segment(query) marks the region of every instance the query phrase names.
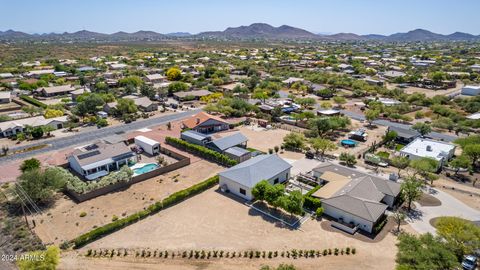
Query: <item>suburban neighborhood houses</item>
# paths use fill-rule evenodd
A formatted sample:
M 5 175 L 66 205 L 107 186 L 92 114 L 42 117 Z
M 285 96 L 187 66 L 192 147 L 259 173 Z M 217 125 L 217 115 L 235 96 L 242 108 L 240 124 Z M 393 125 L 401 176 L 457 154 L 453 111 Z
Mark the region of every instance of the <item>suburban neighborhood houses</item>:
M 317 269 L 433 269 L 478 269 L 480 241 L 480 36 L 461 32 L 439 34 L 421 29 L 388 35 L 341 33 L 315 33 L 288 25 L 277 26 L 255 23 L 219 31 L 158 33 L 153 31 L 99 33 L 90 31 L 36 34 L 0 28 L 0 269 L 250 269 L 273 270 Z M 191 15 L 189 2 L 181 8 L 188 16 L 181 20 L 202 22 L 198 14 L 217 20 L 217 9 L 204 2 Z M 254 6 L 248 1 L 235 9 L 247 19 L 257 11 L 269 15 L 279 11 L 277 5 L 266 11 L 263 2 Z M 109 16 L 124 4 L 137 11 L 131 3 L 115 3 L 103 14 L 105 28 L 118 23 Z M 178 4 L 172 2 L 151 20 L 159 22 L 176 13 L 169 9 Z M 94 25 L 97 3 L 87 6 L 92 14 L 85 17 Z M 59 2 L 44 14 L 65 13 Z M 145 15 L 160 6 L 152 2 L 139 14 Z M 129 26 L 138 23 L 138 13 L 127 17 Z M 363 25 L 363 19 L 346 12 L 346 17 Z M 369 10 L 363 15 L 383 22 Z M 431 7 L 430 14 L 441 13 L 439 7 Z M 457 4 L 465 10 L 475 9 L 464 3 Z M 232 3 L 217 3 L 233 11 Z M 201 6 L 211 6 L 213 13 L 206 13 Z M 284 16 L 298 17 L 294 9 Z M 252 14 L 241 11 L 247 6 Z M 316 11 L 318 3 L 309 3 Z

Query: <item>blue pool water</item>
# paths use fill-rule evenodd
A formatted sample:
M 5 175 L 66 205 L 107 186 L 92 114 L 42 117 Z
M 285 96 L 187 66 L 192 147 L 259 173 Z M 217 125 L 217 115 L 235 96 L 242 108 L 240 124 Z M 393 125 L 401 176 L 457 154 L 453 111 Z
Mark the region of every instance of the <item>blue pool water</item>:
M 137 168 L 133 170 L 136 175 L 138 175 L 146 173 L 154 170 L 158 168 L 159 166 L 157 164 L 151 163 L 149 164 L 147 164 L 139 168 Z
M 356 142 L 352 140 L 346 139 L 347 140 L 342 140 L 341 143 L 342 145 L 347 146 L 351 146 L 351 147 L 356 145 Z

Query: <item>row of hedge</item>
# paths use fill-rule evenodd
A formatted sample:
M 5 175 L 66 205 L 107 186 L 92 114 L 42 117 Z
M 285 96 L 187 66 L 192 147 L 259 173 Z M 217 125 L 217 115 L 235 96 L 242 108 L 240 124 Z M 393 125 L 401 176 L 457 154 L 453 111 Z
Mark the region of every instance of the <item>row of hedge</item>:
M 94 229 L 80 236 L 71 241 L 74 243 L 74 248 L 78 248 L 125 227 L 137 222 L 166 208 L 180 202 L 204 191 L 219 183 L 219 179 L 218 175 L 197 184 L 172 194 L 166 198 L 151 205 L 146 209 L 133 214 L 121 219 L 112 222 L 100 227 Z
M 311 195 L 321 188 L 321 185 L 317 185 L 316 187 L 312 189 L 304 195 L 304 208 L 305 208 L 312 211 L 316 211 L 318 208 L 322 206 L 320 199 L 314 197 Z
M 178 138 L 166 137 L 165 141 L 168 144 L 180 149 L 199 156 L 206 159 L 210 160 L 225 166 L 230 167 L 236 165 L 237 161 L 234 160 L 225 155 L 210 149 L 203 146 L 190 143 Z
M 49 106 L 48 105 L 32 97 L 25 95 L 21 95 L 20 98 L 25 101 L 35 106 L 40 107 L 44 109 L 45 109 Z

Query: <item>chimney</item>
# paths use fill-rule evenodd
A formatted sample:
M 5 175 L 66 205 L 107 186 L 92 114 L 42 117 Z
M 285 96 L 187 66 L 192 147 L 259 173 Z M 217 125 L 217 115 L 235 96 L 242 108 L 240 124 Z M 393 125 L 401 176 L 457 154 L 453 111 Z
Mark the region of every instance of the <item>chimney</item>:
M 427 145 L 426 147 L 426 151 L 427 151 L 431 152 L 432 150 L 432 146 L 431 145 Z
M 196 124 L 199 124 L 200 122 L 200 118 L 196 118 Z

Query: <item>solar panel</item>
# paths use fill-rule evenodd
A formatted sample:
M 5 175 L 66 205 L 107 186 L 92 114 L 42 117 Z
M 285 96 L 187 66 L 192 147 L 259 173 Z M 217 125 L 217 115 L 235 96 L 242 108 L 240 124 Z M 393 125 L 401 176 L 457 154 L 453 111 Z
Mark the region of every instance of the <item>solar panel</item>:
M 93 144 L 89 145 L 85 147 L 83 148 L 88 151 L 93 150 L 98 148 L 98 145 L 96 144 Z
M 100 154 L 100 151 L 96 150 L 94 151 L 82 154 L 77 156 L 79 160 L 80 160 L 94 156 Z

